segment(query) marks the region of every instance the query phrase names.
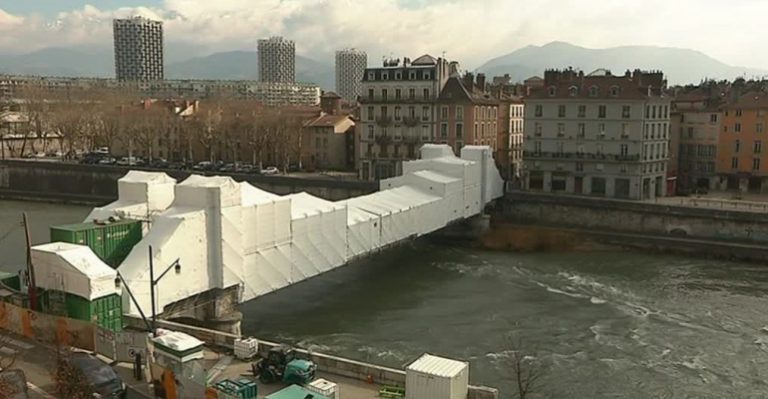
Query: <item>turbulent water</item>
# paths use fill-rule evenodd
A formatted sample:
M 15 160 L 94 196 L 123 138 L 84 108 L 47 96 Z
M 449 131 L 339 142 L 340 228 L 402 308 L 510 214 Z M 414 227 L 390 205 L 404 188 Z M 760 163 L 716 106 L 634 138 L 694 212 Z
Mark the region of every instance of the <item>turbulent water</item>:
M 565 398 L 768 398 L 768 266 L 625 252 L 522 254 L 488 252 L 419 242 L 391 249 L 341 269 L 242 305 L 245 333 L 286 341 L 316 350 L 392 366 L 402 366 L 424 351 L 471 361 L 471 382 L 501 388 L 504 399 L 512 396 L 509 352 L 516 341 L 546 367 L 540 391 L 548 397 Z M 24 264 L 23 235 L 18 225 L 21 210 L 28 210 L 33 226 L 33 242 L 45 242 L 48 224 L 81 221 L 89 208 L 0 201 L 0 239 L 10 230 L 9 237 L 0 240 L 0 267 L 10 271 Z

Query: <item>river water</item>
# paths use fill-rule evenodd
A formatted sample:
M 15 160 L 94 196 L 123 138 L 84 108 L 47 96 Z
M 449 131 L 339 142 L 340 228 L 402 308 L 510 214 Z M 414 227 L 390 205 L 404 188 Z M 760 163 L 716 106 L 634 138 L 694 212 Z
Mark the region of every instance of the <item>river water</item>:
M 465 359 L 471 362 L 471 382 L 501 388 L 503 398 L 511 398 L 512 388 L 509 354 L 515 344 L 533 356 L 546 368 L 540 391 L 548 397 L 565 398 L 757 398 L 768 397 L 768 273 L 766 266 L 631 252 L 601 252 L 520 254 L 484 251 L 415 241 L 243 305 L 243 331 L 259 337 L 289 342 L 313 349 L 399 368 L 423 352 Z M 0 238 L 19 221 L 20 212 L 27 209 L 33 224 L 33 241 L 45 242 L 48 224 L 81 221 L 89 208 L 68 206 L 0 201 Z M 23 236 L 19 228 L 0 243 L 0 266 L 23 265 Z

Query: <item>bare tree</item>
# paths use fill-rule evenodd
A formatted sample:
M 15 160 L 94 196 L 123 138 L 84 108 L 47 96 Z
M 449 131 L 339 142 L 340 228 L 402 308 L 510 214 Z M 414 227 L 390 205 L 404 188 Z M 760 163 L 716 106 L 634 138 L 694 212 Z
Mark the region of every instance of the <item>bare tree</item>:
M 18 357 L 18 351 L 11 351 L 9 352 L 4 352 L 0 353 L 0 398 L 12 397 L 14 394 L 18 394 L 18 384 L 14 384 L 14 382 L 9 374 L 13 369 Z M 10 337 L 2 335 L 4 336 L 0 336 L 0 345 L 5 346 L 4 344 L 9 342 Z
M 543 375 L 545 370 L 539 361 L 531 354 L 523 350 L 523 346 L 521 340 L 516 340 L 510 337 L 508 340 L 510 349 L 510 361 L 512 373 L 517 390 L 517 398 L 522 399 L 530 398 L 530 396 L 540 389 L 539 382 Z
M 52 371 L 58 397 L 64 399 L 92 399 L 95 393 L 82 370 L 78 368 L 71 363 L 72 349 L 57 345 L 56 369 Z

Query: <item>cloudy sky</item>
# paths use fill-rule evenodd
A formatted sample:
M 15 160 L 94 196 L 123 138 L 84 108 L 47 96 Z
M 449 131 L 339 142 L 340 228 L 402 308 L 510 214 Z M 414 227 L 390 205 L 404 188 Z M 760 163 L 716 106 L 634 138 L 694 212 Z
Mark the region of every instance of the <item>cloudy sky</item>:
M 165 20 L 167 45 L 177 44 L 201 54 L 238 49 L 253 49 L 258 38 L 273 35 L 283 35 L 296 41 L 298 53 L 326 61 L 336 48 L 355 47 L 368 51 L 370 60 L 376 62 L 382 55 L 415 56 L 422 53 L 445 54 L 466 66 L 475 67 L 487 60 L 527 45 L 540 45 L 557 40 L 594 48 L 631 44 L 683 47 L 699 50 L 731 65 L 768 68 L 768 52 L 764 51 L 768 25 L 763 22 L 768 12 L 768 0 L 391 0 L 0 0 L 0 53 L 19 53 L 52 46 L 109 46 L 111 42 L 111 18 L 139 15 Z

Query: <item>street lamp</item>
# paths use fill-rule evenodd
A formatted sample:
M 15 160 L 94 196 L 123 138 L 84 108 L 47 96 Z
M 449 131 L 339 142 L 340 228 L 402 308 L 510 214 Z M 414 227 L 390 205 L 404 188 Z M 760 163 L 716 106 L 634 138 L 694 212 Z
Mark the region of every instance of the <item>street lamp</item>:
M 150 293 L 152 316 L 152 331 L 153 337 L 156 337 L 156 315 L 155 288 L 159 281 L 173 268 L 176 274 L 180 274 L 181 270 L 181 265 L 178 258 L 163 271 L 157 279 L 154 278 L 153 251 L 151 244 L 148 248 L 149 250 L 149 261 L 150 283 Z

